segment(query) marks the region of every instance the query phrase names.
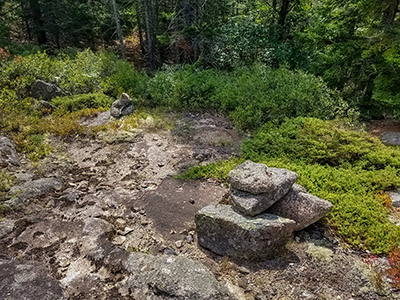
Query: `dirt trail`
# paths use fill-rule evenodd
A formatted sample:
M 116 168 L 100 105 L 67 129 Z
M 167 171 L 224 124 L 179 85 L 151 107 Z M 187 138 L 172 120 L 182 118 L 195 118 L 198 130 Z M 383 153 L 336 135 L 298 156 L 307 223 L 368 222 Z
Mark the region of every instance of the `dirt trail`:
M 287 253 L 277 260 L 256 263 L 241 261 L 231 261 L 202 249 L 197 245 L 194 221 L 195 212 L 207 204 L 220 202 L 228 189 L 225 185 L 215 181 L 183 181 L 172 177 L 188 167 L 237 155 L 242 137 L 228 120 L 221 116 L 206 114 L 188 114 L 175 120 L 173 129 L 148 130 L 144 128 L 129 135 L 119 132 L 110 133 L 115 143 L 104 142 L 104 138 L 76 138 L 70 141 L 51 140 L 56 151 L 37 167 L 25 162 L 14 170 L 21 183 L 44 177 L 56 177 L 63 181 L 63 189 L 28 199 L 22 207 L 8 214 L 0 224 L 0 259 L 18 258 L 22 261 L 36 261 L 62 286 L 65 297 L 71 299 L 134 299 L 124 294 L 124 274 L 100 258 L 114 249 L 123 249 L 131 253 L 137 252 L 185 256 L 201 262 L 208 267 L 223 284 L 239 299 L 400 299 L 399 295 L 388 291 L 387 284 L 377 272 L 373 262 L 364 263 L 357 254 L 341 248 L 337 239 L 317 225 L 297 234 Z

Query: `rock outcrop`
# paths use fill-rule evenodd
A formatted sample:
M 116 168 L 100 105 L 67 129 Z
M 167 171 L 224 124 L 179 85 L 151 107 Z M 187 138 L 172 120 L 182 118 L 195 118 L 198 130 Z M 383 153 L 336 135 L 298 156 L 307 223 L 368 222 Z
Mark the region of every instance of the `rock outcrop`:
M 114 102 L 113 103 L 110 110 L 110 113 L 112 117 L 117 118 L 131 114 L 134 112 L 134 108 L 133 103 L 131 99 L 128 94 L 124 93 L 123 93 L 120 98 Z
M 0 167 L 3 168 L 11 166 L 17 166 L 20 164 L 19 157 L 15 148 L 14 144 L 9 138 L 4 136 L 0 136 Z
M 49 101 L 56 97 L 61 96 L 64 94 L 62 90 L 55 84 L 46 82 L 42 80 L 36 80 L 33 84 L 31 88 L 31 91 L 33 98 L 40 100 Z
M 297 174 L 288 170 L 268 167 L 264 164 L 259 164 L 247 161 L 230 172 L 228 178 L 230 185 L 230 197 L 232 205 L 209 205 L 200 210 L 195 217 L 199 244 L 204 247 L 218 254 L 235 257 L 256 259 L 270 257 L 282 251 L 294 231 L 301 230 L 322 218 L 332 207 L 331 203 L 308 193 L 304 188 L 296 184 Z
M 24 184 L 15 186 L 10 189 L 9 194 L 11 199 L 6 202 L 6 204 L 12 206 L 20 204 L 30 199 L 46 195 L 46 194 L 62 190 L 63 186 L 64 186 L 63 181 L 57 178 L 53 177 L 43 178 L 31 181 L 25 182 Z
M 37 299 L 46 300 L 58 300 L 65 299 L 61 286 L 57 280 L 51 277 L 46 269 L 36 262 L 21 262 L 17 260 L 12 260 L 0 259 L 0 299 L 7 300 L 18 300 L 29 299 L 33 300 Z

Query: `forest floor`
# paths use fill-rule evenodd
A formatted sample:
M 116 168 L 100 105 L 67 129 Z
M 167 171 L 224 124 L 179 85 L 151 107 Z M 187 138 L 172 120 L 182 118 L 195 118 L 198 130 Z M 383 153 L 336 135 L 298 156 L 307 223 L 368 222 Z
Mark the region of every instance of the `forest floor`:
M 203 114 L 169 115 L 173 124 L 172 128 L 154 128 L 150 117 L 141 128 L 128 132 L 120 130 L 99 134 L 94 138 L 78 137 L 68 140 L 50 137 L 53 153 L 37 165 L 23 159 L 21 165 L 13 170 L 21 187 L 37 179 L 54 177 L 61 181 L 63 185 L 51 194 L 30 197 L 25 201 L 25 205 L 8 213 L 0 224 L 0 259 L 16 258 L 29 261 L 37 261 L 48 270 L 50 276 L 59 281 L 68 299 L 126 299 L 120 291 L 121 276 L 107 267 L 95 263 L 84 255 L 82 226 L 90 219 L 101 219 L 111 224 L 112 229 L 107 237 L 113 246 L 132 252 L 142 252 L 157 255 L 175 255 L 188 257 L 201 262 L 239 299 L 259 300 L 270 299 L 341 299 L 345 300 L 400 299 L 400 295 L 390 289 L 383 272 L 386 263 L 384 259 L 356 252 L 346 247 L 327 228 L 317 224 L 295 234 L 293 241 L 288 245 L 288 252 L 278 259 L 255 263 L 247 261 L 234 261 L 214 254 L 198 246 L 193 216 L 201 208 L 209 204 L 221 202 L 228 190 L 225 184 L 212 180 L 182 180 L 175 177 L 188 167 L 237 155 L 243 137 L 225 117 L 219 115 Z M 107 119 L 107 111 L 95 119 L 83 120 L 86 126 L 98 125 Z

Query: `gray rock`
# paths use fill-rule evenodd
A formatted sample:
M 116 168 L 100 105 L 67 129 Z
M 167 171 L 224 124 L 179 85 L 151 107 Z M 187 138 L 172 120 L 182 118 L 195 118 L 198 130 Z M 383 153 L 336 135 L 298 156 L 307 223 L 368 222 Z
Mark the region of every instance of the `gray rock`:
M 384 144 L 389 145 L 396 146 L 400 145 L 400 132 L 383 132 L 381 135 L 381 140 Z
M 333 206 L 331 202 L 324 200 L 305 192 L 297 185 L 284 197 L 267 210 L 267 212 L 291 219 L 296 222 L 295 231 L 301 230 L 316 222 L 332 209 Z
M 203 265 L 188 258 L 184 257 L 169 255 L 153 256 L 141 253 L 131 253 L 128 258 L 122 263 L 129 274 L 123 285 L 133 299 L 155 299 L 198 300 L 231 300 L 236 298 L 229 294 L 228 290 L 218 282 L 213 274 Z
M 49 83 L 42 80 L 36 80 L 34 84 L 33 84 L 31 88 L 32 96 L 36 99 L 40 100 L 49 101 L 54 98 L 58 96 L 62 96 L 64 94 L 62 90 L 55 84 Z
M 241 191 L 231 188 L 230 190 L 230 194 L 233 204 L 233 208 L 237 211 L 245 215 L 255 216 L 263 212 L 277 201 L 277 199 L 269 197 L 269 194 L 262 194 L 254 195 L 250 193 Z
M 398 207 L 396 208 L 400 207 L 400 189 L 395 190 L 397 191 L 388 192 L 388 194 L 390 197 L 392 201 L 392 203 L 391 201 L 393 207 Z
M 243 216 L 235 211 L 228 205 L 210 205 L 200 210 L 196 215 L 195 219 L 197 228 L 198 240 L 200 245 L 218 254 L 223 255 L 252 259 L 267 258 L 272 257 L 282 250 L 291 236 L 295 225 L 293 220 L 288 219 L 269 214 L 263 214 L 256 217 Z
M 50 276 L 45 268 L 44 268 L 35 262 L 22 262 L 15 260 L 10 260 L 0 259 L 0 299 L 7 300 L 57 300 L 64 299 L 63 291 L 58 281 Z
M 38 105 L 37 107 L 39 110 L 46 111 L 50 113 L 51 113 L 57 109 L 57 107 L 48 102 L 44 100 L 41 100 Z
M 19 166 L 20 162 L 19 157 L 16 151 L 14 143 L 8 138 L 4 136 L 0 136 L 0 167 L 4 168 L 10 166 Z
M 9 192 L 11 199 L 6 202 L 6 204 L 12 206 L 17 205 L 26 201 L 30 199 L 44 196 L 50 193 L 62 190 L 64 185 L 62 180 L 54 177 L 48 178 L 43 178 L 36 180 L 26 182 L 21 185 L 18 185 L 11 188 Z
M 98 114 L 96 117 L 92 118 L 86 118 L 80 121 L 80 125 L 86 126 L 89 127 L 99 126 L 106 125 L 108 122 L 110 118 L 110 111 L 106 111 Z
M 134 108 L 133 103 L 129 96 L 125 93 L 123 93 L 120 98 L 119 100 L 114 101 L 111 107 L 110 112 L 111 116 L 115 118 L 119 118 L 133 113 L 134 112 Z
M 298 177 L 296 173 L 285 169 L 273 168 L 268 168 L 265 164 L 255 163 L 248 160 L 240 165 L 229 173 L 228 180 L 233 188 L 254 194 L 260 194 L 265 193 L 270 195 L 270 198 L 279 199 L 283 197 L 290 189 L 296 181 Z

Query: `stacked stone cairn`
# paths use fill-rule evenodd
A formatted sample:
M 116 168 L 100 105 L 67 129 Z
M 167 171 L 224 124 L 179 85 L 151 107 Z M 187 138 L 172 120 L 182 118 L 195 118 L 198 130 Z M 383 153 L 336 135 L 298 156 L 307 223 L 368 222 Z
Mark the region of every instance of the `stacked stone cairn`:
M 236 258 L 255 259 L 271 258 L 282 252 L 294 231 L 302 230 L 322 218 L 332 207 L 331 203 L 308 193 L 303 187 L 295 183 L 298 177 L 297 173 L 284 169 L 270 168 L 263 164 L 246 161 L 230 172 L 228 178 L 230 185 L 230 205 L 223 204 L 211 205 L 204 207 L 197 213 L 195 218 L 198 236 L 198 241 L 200 245 L 220 255 Z
M 134 111 L 134 106 L 132 101 L 129 95 L 125 93 L 122 93 L 122 94 L 118 100 L 114 101 L 111 107 L 110 111 L 110 115 L 115 118 L 119 118 L 132 114 Z

